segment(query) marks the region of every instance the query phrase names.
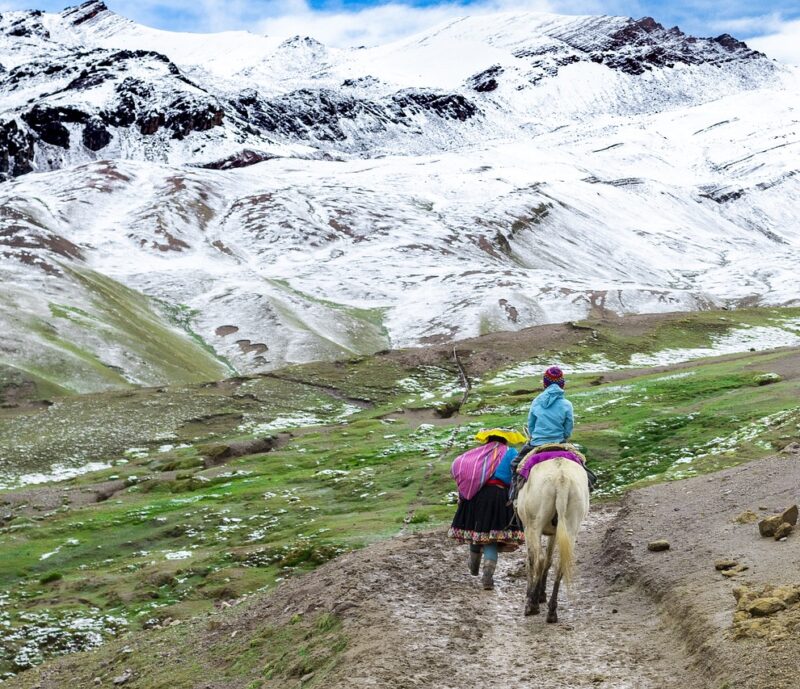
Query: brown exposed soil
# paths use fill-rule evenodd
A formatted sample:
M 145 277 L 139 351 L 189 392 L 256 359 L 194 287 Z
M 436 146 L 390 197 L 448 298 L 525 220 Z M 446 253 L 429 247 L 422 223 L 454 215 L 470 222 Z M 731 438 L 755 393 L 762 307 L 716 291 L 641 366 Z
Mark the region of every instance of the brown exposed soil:
M 212 246 L 213 246 L 223 253 L 232 256 L 234 255 L 233 251 L 228 247 L 220 240 L 216 240 L 212 242 Z
M 269 350 L 266 344 L 253 342 L 248 339 L 240 339 L 235 342 L 244 354 L 251 353 L 261 354 Z
M 753 462 L 716 474 L 635 491 L 627 497 L 614 527 L 605 540 L 609 555 L 604 559 L 603 570 L 619 581 L 635 581 L 665 610 L 677 636 L 683 637 L 705 675 L 733 688 L 778 689 L 797 687 L 800 674 L 800 637 L 796 625 L 797 619 L 790 606 L 776 611 L 768 626 L 788 632 L 783 639 L 779 633 L 734 641 L 734 636 L 747 636 L 736 632 L 734 621 L 738 603 L 734 591 L 744 585 L 761 596 L 774 587 L 793 587 L 800 583 L 800 538 L 795 532 L 782 542 L 760 537 L 757 524 L 740 517 L 748 510 L 766 517 L 797 503 L 800 492 L 800 450 Z M 742 567 L 733 577 L 723 576 L 714 566 L 720 559 L 732 559 Z M 646 550 L 646 543 L 664 537 L 673 545 L 668 552 L 651 553 Z
M 360 607 L 358 628 L 337 674 L 328 679 L 331 686 L 403 688 L 412 687 L 470 688 L 490 679 L 493 686 L 546 688 L 629 687 L 663 689 L 703 685 L 691 667 L 691 658 L 653 609 L 647 597 L 634 587 L 623 585 L 609 586 L 600 575 L 601 534 L 614 517 L 616 508 L 599 508 L 592 514 L 582 539 L 578 569 L 580 575 L 568 599 L 564 596 L 559 624 L 548 625 L 543 617 L 523 618 L 525 582 L 522 553 L 502 557 L 494 591 L 482 591 L 477 580 L 467 573 L 465 548 L 454 545 L 439 534 L 420 535 L 396 541 L 393 548 L 375 560 L 373 554 L 365 555 L 365 563 L 374 566 L 379 583 Z
M 518 330 L 492 333 L 473 338 L 458 340 L 457 346 L 465 367 L 470 377 L 480 376 L 512 364 L 540 356 L 543 351 L 565 350 L 587 340 L 595 326 L 613 326 L 614 332 L 621 338 L 640 337 L 670 322 L 685 320 L 686 313 L 634 314 L 619 316 L 601 309 L 592 313 L 590 319 L 585 322 L 535 326 Z M 440 364 L 452 358 L 453 342 L 448 338 L 445 342 L 438 336 L 420 339 L 427 347 L 392 351 L 386 354 L 389 358 L 401 361 L 405 365 L 411 366 Z M 510 321 L 514 320 L 516 310 L 511 304 L 501 304 L 506 310 Z M 670 365 L 670 369 L 678 368 Z M 626 375 L 625 371 L 618 375 Z
M 293 435 L 289 433 L 280 433 L 274 436 L 249 440 L 224 443 L 212 443 L 197 447 L 203 457 L 204 465 L 207 468 L 224 464 L 234 458 L 272 451 L 285 446 Z
M 757 363 L 750 367 L 748 367 L 754 370 L 767 370 L 778 374 L 785 380 L 791 380 L 800 378 L 800 351 L 795 351 L 772 361 L 772 360 L 763 364 Z

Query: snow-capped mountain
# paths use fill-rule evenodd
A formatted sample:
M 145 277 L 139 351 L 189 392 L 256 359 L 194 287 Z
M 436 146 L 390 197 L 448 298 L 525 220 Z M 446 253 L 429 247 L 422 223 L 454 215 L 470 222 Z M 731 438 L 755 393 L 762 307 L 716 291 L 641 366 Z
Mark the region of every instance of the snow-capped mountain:
M 582 317 L 591 311 L 664 311 L 743 303 L 798 303 L 799 189 L 795 156 L 800 98 L 798 74 L 728 36 L 695 38 L 647 19 L 511 13 L 464 18 L 389 45 L 345 50 L 329 48 L 309 37 L 275 38 L 240 32 L 205 35 L 169 33 L 140 26 L 109 11 L 101 1 L 56 13 L 10 12 L 0 15 L 0 170 L 0 273 L 2 280 L 0 362 L 67 387 L 89 389 L 125 382 L 159 383 L 171 377 L 157 350 L 141 347 L 142 332 L 185 330 L 186 362 L 200 356 L 203 377 L 217 371 L 255 371 L 282 364 L 470 336 L 481 332 Z

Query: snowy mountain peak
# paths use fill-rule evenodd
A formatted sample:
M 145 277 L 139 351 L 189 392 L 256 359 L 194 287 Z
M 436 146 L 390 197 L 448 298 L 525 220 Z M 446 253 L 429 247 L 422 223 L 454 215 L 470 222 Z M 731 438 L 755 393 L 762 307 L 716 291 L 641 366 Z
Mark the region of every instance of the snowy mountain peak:
M 54 15 L 33 12 L 0 14 L 0 44 L 6 57 L 0 77 L 0 143 L 7 145 L 10 157 L 0 159 L 0 175 L 12 176 L 110 157 L 210 164 L 231 157 L 233 148 L 275 155 L 376 156 L 400 150 L 410 153 L 437 152 L 457 141 L 465 143 L 512 135 L 521 122 L 536 128 L 550 121 L 577 121 L 605 113 L 632 114 L 712 100 L 728 93 L 756 88 L 779 78 L 779 67 L 734 38 L 696 39 L 646 18 L 637 21 L 621 17 L 563 16 L 539 13 L 508 13 L 459 19 L 394 44 L 354 51 L 330 49 L 311 37 L 299 35 L 283 40 L 237 32 L 208 35 L 171 33 L 140 26 L 110 11 L 102 1 L 92 0 Z M 652 73 L 658 83 L 639 78 Z
M 800 243 L 795 216 L 800 200 L 796 124 L 800 103 L 797 72 L 779 65 L 729 35 L 699 39 L 649 19 L 509 12 L 456 19 L 389 45 L 347 50 L 327 47 L 310 36 L 270 37 L 241 32 L 182 34 L 143 27 L 109 10 L 103 2 L 88 2 L 58 14 L 10 11 L 0 14 L 0 195 L 1 363 L 54 380 L 77 373 L 88 389 L 129 382 L 158 384 L 163 371 L 151 344 L 180 328 L 192 344 L 185 351 L 220 357 L 211 369 L 253 371 L 303 361 L 466 337 L 483 332 L 620 312 L 677 310 L 749 303 L 790 303 L 800 293 L 795 262 Z
M 725 34 L 716 38 L 697 38 L 685 35 L 677 26 L 667 30 L 650 16 L 636 21 L 632 20 L 609 36 L 610 40 L 597 59 L 604 64 L 635 74 L 639 74 L 654 67 L 671 67 L 677 64 L 708 64 L 719 65 L 726 62 L 765 59 L 763 54 L 752 50 L 744 43 Z
M 118 16 L 109 10 L 105 3 L 100 0 L 89 0 L 80 5 L 67 8 L 61 13 L 61 17 L 74 26 L 79 26 L 92 20 L 109 18 L 109 16 L 116 17 Z
M 279 48 L 292 48 L 312 50 L 324 50 L 325 46 L 314 38 L 307 36 L 296 35 L 285 40 L 280 44 Z

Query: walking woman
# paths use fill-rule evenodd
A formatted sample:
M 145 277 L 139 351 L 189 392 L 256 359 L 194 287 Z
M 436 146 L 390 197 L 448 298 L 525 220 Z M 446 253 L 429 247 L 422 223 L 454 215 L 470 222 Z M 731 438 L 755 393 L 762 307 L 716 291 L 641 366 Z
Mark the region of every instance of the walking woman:
M 469 570 L 474 577 L 479 574 L 481 557 L 483 561 L 482 585 L 484 589 L 492 589 L 494 585 L 493 579 L 499 552 L 516 549 L 524 540 L 522 528 L 517 522 L 513 508 L 509 502 L 509 492 L 512 476 L 511 464 L 517 455 L 517 450 L 510 446 L 524 443 L 526 438 L 520 433 L 498 429 L 480 431 L 475 437 L 483 445 L 461 455 L 453 462 L 452 473 L 459 487 L 459 504 L 447 536 L 470 545 Z

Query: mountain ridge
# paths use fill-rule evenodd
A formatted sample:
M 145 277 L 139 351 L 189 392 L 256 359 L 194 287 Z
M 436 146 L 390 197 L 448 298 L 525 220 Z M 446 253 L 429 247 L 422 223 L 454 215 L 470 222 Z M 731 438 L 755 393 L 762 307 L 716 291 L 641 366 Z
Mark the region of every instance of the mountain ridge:
M 8 68 L 1 81 L 8 92 L 0 137 L 15 148 L 14 163 L 0 161 L 0 174 L 11 176 L 109 157 L 153 159 L 184 164 L 197 158 L 198 147 L 214 159 L 220 147 L 241 146 L 303 157 L 320 153 L 369 157 L 388 152 L 373 135 L 387 132 L 389 147 L 404 146 L 405 152 L 427 153 L 445 149 L 442 140 L 454 135 L 476 143 L 487 136 L 512 135 L 515 126 L 504 126 L 493 110 L 501 109 L 517 118 L 531 107 L 542 109 L 537 86 L 558 76 L 560 70 L 602 66 L 631 77 L 683 66 L 727 68 L 716 76 L 729 88 L 748 89 L 775 77 L 781 69 L 727 34 L 713 39 L 696 39 L 646 18 L 637 21 L 620 17 L 571 17 L 534 13 L 462 18 L 387 46 L 365 49 L 330 49 L 308 37 L 279 40 L 239 32 L 199 35 L 173 33 L 142 27 L 112 12 L 99 0 L 90 1 L 56 15 L 33 12 L 0 14 L 0 39 L 4 34 Z M 631 112 L 653 111 L 652 103 L 623 98 L 618 107 Z M 595 113 L 598 104 L 584 103 L 566 115 L 574 117 Z M 694 103 L 706 102 L 715 94 L 693 93 Z M 405 132 L 425 141 L 414 148 Z M 80 128 L 83 147 L 70 143 Z M 192 138 L 193 151 L 177 143 Z M 686 99 L 685 91 L 670 96 Z M 545 107 L 540 116 L 553 116 Z
M 793 215 L 800 196 L 794 152 L 800 92 L 798 71 L 778 65 L 730 36 L 699 40 L 649 19 L 511 13 L 463 18 L 385 46 L 335 50 L 307 37 L 280 39 L 233 32 L 215 37 L 177 34 L 141 27 L 93 1 L 57 14 L 16 12 L 0 14 L 0 87 L 0 202 L 0 276 L 8 287 L 0 303 L 5 366 L 68 384 L 58 367 L 94 390 L 121 376 L 130 384 L 159 384 L 166 374 L 149 353 L 131 346 L 132 330 L 172 331 L 186 357 L 199 356 L 198 370 L 256 372 L 295 362 L 336 358 L 581 318 L 591 313 L 626 313 L 797 303 L 796 253 L 800 238 Z M 136 318 L 108 321 L 120 308 Z

